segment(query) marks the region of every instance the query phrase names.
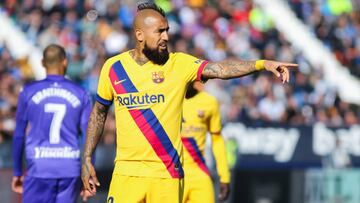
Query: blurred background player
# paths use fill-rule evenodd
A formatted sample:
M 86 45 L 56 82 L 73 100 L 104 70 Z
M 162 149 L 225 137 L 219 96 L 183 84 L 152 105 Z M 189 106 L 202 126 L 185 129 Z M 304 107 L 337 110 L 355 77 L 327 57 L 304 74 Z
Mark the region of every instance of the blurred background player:
M 183 203 L 200 203 L 204 202 L 211 203 L 215 202 L 214 199 L 214 190 L 210 173 L 205 163 L 204 155 L 207 131 L 211 134 L 212 148 L 216 164 L 218 174 L 220 178 L 220 187 L 218 199 L 222 201 L 226 200 L 230 191 L 230 173 L 226 158 L 225 142 L 221 134 L 221 121 L 219 105 L 216 98 L 203 91 L 203 84 L 199 82 L 195 82 L 190 84 L 186 93 L 183 108 L 183 116 L 181 132 L 182 140 L 184 147 L 184 161 L 183 166 L 185 175 L 184 176 L 184 192 Z
M 180 130 L 182 105 L 188 84 L 196 80 L 205 80 L 213 78 L 228 79 L 240 77 L 263 70 L 269 71 L 281 78 L 283 82 L 288 82 L 290 77 L 288 67 L 297 67 L 297 64 L 286 63 L 265 60 L 251 61 L 244 61 L 235 59 L 216 62 L 210 62 L 199 59 L 191 55 L 179 52 L 173 53 L 168 53 L 169 31 L 169 25 L 164 11 L 154 3 L 143 3 L 138 5 L 138 10 L 133 23 L 133 32 L 136 42 L 135 49 L 123 52 L 108 59 L 104 64 L 100 74 L 97 96 L 95 104 L 91 114 L 88 128 L 82 167 L 82 179 L 84 186 L 93 196 L 96 192 L 96 186 L 100 185 L 91 161 L 91 157 L 101 137 L 109 107 L 114 101 L 117 133 L 117 152 L 114 171 L 110 185 L 108 197 L 108 202 L 181 202 L 183 170 L 180 160 L 182 153 L 182 148 Z
M 87 127 L 88 120 L 91 109 L 91 104 L 87 92 L 82 88 L 64 77 L 68 63 L 66 57 L 65 51 L 61 46 L 52 44 L 45 48 L 43 55 L 43 64 L 46 69 L 47 77 L 43 80 L 38 81 L 25 85 L 19 96 L 16 117 L 16 125 L 13 146 L 14 170 L 14 176 L 12 182 L 12 190 L 23 195 L 21 200 L 25 203 L 71 203 L 76 201 L 81 189 L 80 174 L 80 157 L 79 136 L 81 132 L 84 133 Z M 25 150 L 27 165 L 27 171 L 24 179 L 22 170 L 22 156 L 25 145 Z

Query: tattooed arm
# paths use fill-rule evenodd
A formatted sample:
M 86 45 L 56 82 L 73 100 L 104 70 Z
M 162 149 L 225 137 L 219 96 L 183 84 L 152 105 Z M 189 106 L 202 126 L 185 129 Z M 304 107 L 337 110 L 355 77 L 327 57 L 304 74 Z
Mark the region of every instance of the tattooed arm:
M 82 160 L 81 176 L 84 187 L 84 189 L 91 193 L 91 195 L 95 195 L 96 191 L 96 186 L 101 186 L 96 176 L 95 170 L 91 162 L 91 158 L 94 151 L 99 141 L 102 134 L 109 107 L 102 104 L 96 101 L 91 113 L 90 118 L 88 124 L 87 133 L 84 152 Z
M 232 59 L 230 60 L 226 60 L 218 62 L 209 62 L 205 67 L 202 73 L 202 78 L 205 79 L 219 78 L 222 79 L 228 79 L 241 77 L 263 69 L 273 72 L 277 77 L 282 77 L 283 82 L 289 82 L 289 72 L 288 67 L 297 67 L 297 64 L 285 63 L 274 61 L 265 60 L 253 61 L 245 61 Z

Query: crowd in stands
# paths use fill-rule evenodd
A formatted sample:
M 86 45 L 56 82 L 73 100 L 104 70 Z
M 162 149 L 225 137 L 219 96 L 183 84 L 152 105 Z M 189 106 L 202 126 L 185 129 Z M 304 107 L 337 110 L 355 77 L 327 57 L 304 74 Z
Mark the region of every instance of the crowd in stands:
M 290 83 L 285 85 L 271 74 L 261 73 L 234 80 L 213 80 L 207 82 L 206 89 L 220 100 L 223 122 L 240 122 L 253 125 L 275 124 L 299 126 L 321 122 L 330 127 L 349 127 L 355 124 L 359 124 L 360 112 L 358 105 L 348 103 L 340 99 L 334 87 L 328 85 L 322 76 L 321 70 L 313 68 L 301 54 L 275 29 L 271 20 L 250 0 L 237 1 L 233 0 L 208 1 L 202 0 L 158 0 L 157 3 L 167 12 L 170 28 L 170 50 L 189 53 L 204 59 L 216 61 L 234 57 L 246 60 L 254 60 L 260 58 L 298 63 L 300 67 L 298 71 L 293 71 Z M 1 12 L 6 13 L 23 32 L 29 41 L 42 49 L 50 43 L 57 43 L 65 47 L 70 61 L 67 73 L 70 78 L 85 87 L 93 98 L 96 94 L 98 77 L 102 65 L 107 58 L 134 46 L 132 35 L 132 22 L 136 7 L 137 1 L 127 0 L 120 1 L 112 0 L 85 0 L 81 1 L 71 0 L 35 1 L 31 0 L 15 1 L 0 1 Z M 360 76 L 360 27 L 359 6 L 355 1 L 350 1 L 351 9 L 338 14 L 325 9 L 324 5 L 333 0 L 288 0 L 294 11 L 334 53 L 341 63 L 348 67 L 353 74 Z M 0 41 L 0 145 L 10 139 L 15 125 L 15 112 L 18 94 L 24 83 L 34 79 L 34 75 L 25 59 L 14 59 L 4 43 Z M 114 117 L 111 112 L 108 117 L 103 138 L 104 145 L 114 148 L 115 138 L 115 126 Z M 11 156 L 0 152 L 1 156 Z
M 312 31 L 324 44 L 327 48 L 331 50 L 341 64 L 348 68 L 351 73 L 360 79 L 360 11 L 360 1 L 342 0 L 321 0 L 305 1 L 291 0 L 290 2 L 292 7 L 298 18 L 308 25 Z

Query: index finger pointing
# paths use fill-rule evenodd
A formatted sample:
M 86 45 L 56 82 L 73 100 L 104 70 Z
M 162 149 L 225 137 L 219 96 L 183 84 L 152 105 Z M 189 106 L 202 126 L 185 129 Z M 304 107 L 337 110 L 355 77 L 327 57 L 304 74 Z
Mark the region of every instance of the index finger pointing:
M 293 67 L 298 67 L 298 64 L 290 63 L 283 63 L 279 66 Z

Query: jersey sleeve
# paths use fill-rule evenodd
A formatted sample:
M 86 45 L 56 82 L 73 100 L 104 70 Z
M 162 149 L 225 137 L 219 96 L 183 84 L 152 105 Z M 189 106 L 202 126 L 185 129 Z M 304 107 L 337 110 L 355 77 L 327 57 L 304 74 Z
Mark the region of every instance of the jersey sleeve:
M 114 95 L 112 90 L 111 83 L 109 76 L 109 70 L 111 65 L 108 60 L 102 67 L 99 79 L 97 93 L 96 97 L 96 101 L 97 101 L 102 104 L 108 106 L 112 104 Z
M 218 102 L 217 102 L 215 98 L 214 101 L 212 105 L 212 111 L 209 123 L 209 132 L 211 133 L 212 143 L 212 149 L 216 163 L 217 172 L 218 172 L 220 178 L 220 182 L 223 183 L 229 183 L 230 181 L 230 173 L 226 157 L 226 153 L 225 142 L 221 134 L 221 121 L 220 110 Z
M 90 118 L 91 108 L 91 102 L 87 93 L 85 93 L 84 96 L 83 101 L 83 105 L 82 109 L 80 125 L 81 129 L 82 139 L 85 140 L 85 136 L 88 124 L 89 116 Z
M 92 103 L 90 99 L 90 97 L 86 92 L 84 95 L 83 101 L 84 100 L 81 116 L 80 126 L 81 130 L 81 145 L 84 146 L 86 141 L 86 133 L 91 112 Z M 92 164 L 94 164 L 95 158 L 95 154 L 94 152 L 91 160 Z
M 190 55 L 183 53 L 177 53 L 178 60 L 180 60 L 183 67 L 182 66 L 182 71 L 183 69 L 185 75 L 185 79 L 188 83 L 196 80 L 201 81 L 201 75 L 204 68 L 208 62 L 208 61 L 197 58 L 191 55 Z
M 229 168 L 226 156 L 226 153 L 225 142 L 221 134 L 217 134 L 212 136 L 212 149 L 216 163 L 216 168 L 220 178 L 220 182 L 223 183 L 229 183 L 230 181 L 230 177 L 231 177 Z
M 26 108 L 26 104 L 25 91 L 22 91 L 19 95 L 17 108 L 16 113 L 16 125 L 14 133 L 13 142 L 13 157 L 14 167 L 13 166 L 14 173 L 13 171 L 14 176 L 21 176 L 22 174 L 22 156 L 24 149 L 25 138 L 25 134 L 27 123 Z
M 212 134 L 220 134 L 221 130 L 221 123 L 220 108 L 218 103 L 215 99 L 212 105 L 212 107 L 211 114 L 209 124 L 209 132 Z

